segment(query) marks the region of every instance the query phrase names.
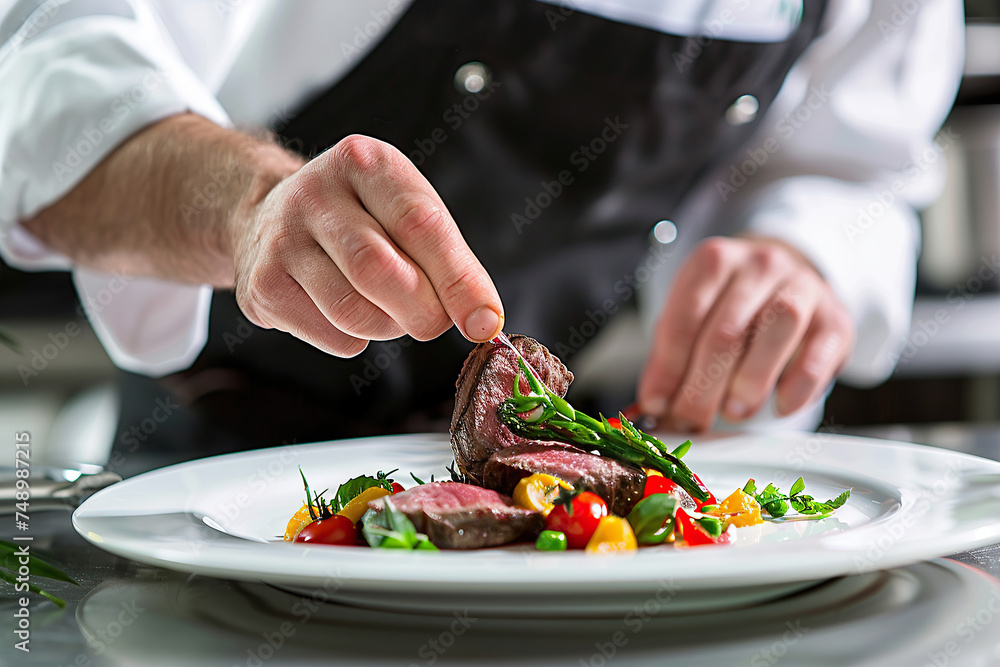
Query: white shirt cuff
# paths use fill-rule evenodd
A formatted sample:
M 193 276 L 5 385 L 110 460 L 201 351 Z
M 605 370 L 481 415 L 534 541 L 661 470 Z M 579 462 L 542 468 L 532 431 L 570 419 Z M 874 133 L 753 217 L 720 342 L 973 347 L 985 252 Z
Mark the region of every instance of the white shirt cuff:
M 118 146 L 144 127 L 175 114 L 190 110 L 226 127 L 230 119 L 208 89 L 183 62 L 154 14 L 144 4 L 125 2 L 93 4 L 105 10 L 86 15 L 87 0 L 62 5 L 38 30 L 39 22 L 30 20 L 0 47 L 0 86 L 17 103 L 0 105 L 0 247 L 0 253 L 11 266 L 27 270 L 69 269 L 69 262 L 16 224 L 63 197 Z M 93 327 L 114 362 L 124 369 L 159 376 L 191 365 L 206 342 L 211 289 L 76 269 L 73 278 Z

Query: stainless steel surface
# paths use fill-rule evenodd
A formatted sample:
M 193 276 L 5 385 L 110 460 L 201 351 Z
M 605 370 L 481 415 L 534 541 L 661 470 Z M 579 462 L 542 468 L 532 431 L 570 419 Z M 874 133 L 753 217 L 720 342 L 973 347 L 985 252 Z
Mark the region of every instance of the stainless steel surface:
M 16 651 L 9 636 L 0 646 L 1 665 L 186 665 L 315 665 L 338 664 L 451 665 L 462 664 L 629 665 L 878 665 L 1000 665 L 1000 638 L 990 624 L 999 609 L 1000 591 L 993 578 L 1000 576 L 1000 544 L 952 556 L 972 569 L 938 561 L 830 582 L 795 596 L 749 609 L 670 619 L 650 618 L 641 608 L 627 618 L 562 621 L 498 621 L 470 618 L 459 608 L 451 616 L 374 612 L 325 602 L 338 589 L 336 566 L 331 564 L 330 586 L 316 590 L 312 598 L 295 595 L 261 584 L 246 584 L 176 573 L 115 557 L 89 544 L 72 529 L 68 513 L 45 512 L 31 517 L 32 551 L 45 555 L 82 583 L 79 587 L 58 583 L 46 587 L 69 602 L 63 611 L 36 596 L 32 599 L 31 654 Z M 936 445 L 1000 460 L 1000 426 L 974 429 L 952 425 L 854 430 L 857 434 Z M 11 619 L 18 599 L 8 588 L 0 602 L 0 618 Z M 905 660 L 887 652 L 890 644 L 909 651 Z M 186 518 L 180 519 L 196 530 L 209 529 Z M 9 538 L 12 526 L 0 536 Z

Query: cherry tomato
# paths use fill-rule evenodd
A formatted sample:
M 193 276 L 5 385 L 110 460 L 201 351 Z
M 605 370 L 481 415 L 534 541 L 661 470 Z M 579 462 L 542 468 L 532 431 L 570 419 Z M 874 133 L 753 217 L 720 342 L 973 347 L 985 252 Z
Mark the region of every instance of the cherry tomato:
M 334 515 L 329 518 L 313 522 L 304 527 L 295 538 L 294 542 L 303 542 L 321 544 L 351 546 L 357 544 L 357 529 L 354 523 L 346 516 Z
M 611 417 L 607 419 L 610 426 L 616 429 L 621 430 L 621 422 L 619 418 Z
M 391 483 L 392 494 L 398 493 L 404 491 L 404 487 L 400 484 L 396 482 Z
M 696 523 L 694 519 L 682 508 L 678 508 L 676 512 L 677 525 L 680 529 L 682 537 L 687 545 L 694 546 L 709 544 L 713 544 L 717 541 Z
M 573 512 L 568 511 L 566 504 L 557 504 L 546 518 L 546 529 L 565 533 L 569 549 L 581 549 L 585 547 L 597 528 L 601 518 L 608 515 L 607 506 L 603 499 L 591 492 L 585 491 L 572 500 L 570 504 Z
M 643 495 L 643 499 L 653 494 L 664 493 L 676 493 L 683 490 L 674 482 L 661 476 L 655 475 L 649 475 L 646 479 Z

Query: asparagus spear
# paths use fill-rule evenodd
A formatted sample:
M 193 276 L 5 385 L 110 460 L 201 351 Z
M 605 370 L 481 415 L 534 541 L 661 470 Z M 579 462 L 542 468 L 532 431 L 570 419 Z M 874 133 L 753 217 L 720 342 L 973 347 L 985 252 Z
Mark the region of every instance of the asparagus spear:
M 703 501 L 708 498 L 708 491 L 696 478 L 690 469 L 659 440 L 639 430 L 620 412 L 621 429 L 613 428 L 602 414 L 599 421 L 575 409 L 564 399 L 554 393 L 538 379 L 521 356 L 517 355 L 521 371 L 526 377 L 530 392 L 526 395 L 520 392 L 520 374 L 513 382 L 513 395 L 502 403 L 498 409 L 498 417 L 513 433 L 526 438 L 564 442 L 577 445 L 588 450 L 597 450 L 602 454 L 619 460 L 657 470 L 683 488 L 696 500 Z M 686 450 L 691 444 L 684 443 L 674 451 Z

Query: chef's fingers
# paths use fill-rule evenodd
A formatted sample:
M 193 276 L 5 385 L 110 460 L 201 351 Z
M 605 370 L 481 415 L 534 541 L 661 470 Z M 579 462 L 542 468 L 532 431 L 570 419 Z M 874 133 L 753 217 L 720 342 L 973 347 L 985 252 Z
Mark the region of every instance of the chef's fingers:
M 503 309 L 498 293 L 489 276 L 466 243 L 453 219 L 434 189 L 404 155 L 389 145 L 368 137 L 350 136 L 338 143 L 331 152 L 363 205 L 382 226 L 398 247 L 421 268 L 429 279 L 444 309 L 466 338 L 475 342 L 487 341 L 497 335 L 503 328 Z
M 312 243 L 290 258 L 288 271 L 330 323 L 339 330 L 358 339 L 375 340 L 387 340 L 401 337 L 406 331 L 381 309 L 356 290 L 324 250 L 317 243 Z
M 738 244 L 731 239 L 716 237 L 705 240 L 695 248 L 679 269 L 665 306 L 655 328 L 650 353 L 637 392 L 640 412 L 658 419 L 667 415 L 671 401 L 688 365 L 698 335 L 720 292 L 728 282 L 743 253 Z
M 321 212 L 306 216 L 307 224 L 315 239 L 338 267 L 352 287 L 363 297 L 383 311 L 405 331 L 418 340 L 429 340 L 440 335 L 452 325 L 429 279 L 420 267 L 396 246 L 376 220 L 370 216 L 351 191 L 342 189 L 334 195 L 324 198 Z
M 783 249 L 767 244 L 755 244 L 745 258 L 743 265 L 737 270 L 713 307 L 699 333 L 692 358 L 671 404 L 669 418 L 678 430 L 704 430 L 710 427 L 720 408 L 731 378 L 746 351 L 747 339 L 755 317 L 774 292 L 777 287 L 794 267 L 791 259 Z
M 740 421 L 757 412 L 774 388 L 778 379 L 802 340 L 813 318 L 823 288 L 813 270 L 804 268 L 780 285 L 770 299 L 756 315 L 750 334 L 746 353 L 732 377 L 721 414 L 729 421 Z
M 252 312 L 245 312 L 252 321 L 266 328 L 275 328 L 291 334 L 332 355 L 345 358 L 357 356 L 367 347 L 367 341 L 348 335 L 332 325 L 298 283 L 286 272 L 277 270 L 269 273 L 267 279 L 271 288 L 262 292 L 253 303 Z
M 855 332 L 851 318 L 845 309 L 831 293 L 817 311 L 798 349 L 777 384 L 776 409 L 779 415 L 787 415 L 814 401 L 833 380 L 847 360 L 853 348 Z

